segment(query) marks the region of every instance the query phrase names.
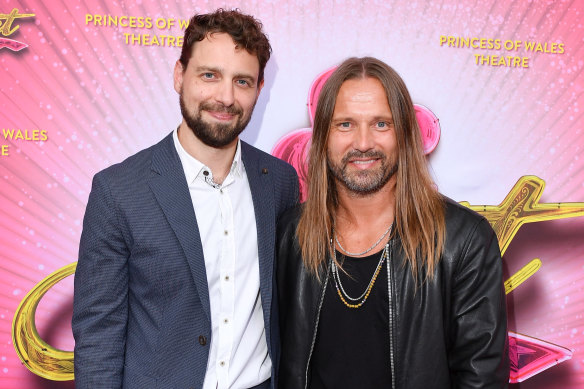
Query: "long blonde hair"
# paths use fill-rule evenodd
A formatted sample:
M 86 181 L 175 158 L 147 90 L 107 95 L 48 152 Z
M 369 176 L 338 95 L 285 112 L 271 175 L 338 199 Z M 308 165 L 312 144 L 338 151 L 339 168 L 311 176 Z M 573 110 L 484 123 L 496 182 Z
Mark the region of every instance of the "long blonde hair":
M 422 149 L 420 131 L 416 120 L 414 107 L 408 91 L 402 79 L 391 67 L 379 60 L 369 57 L 347 59 L 333 72 L 322 88 L 317 105 L 308 164 L 308 194 L 296 232 L 305 266 L 313 273 L 318 276 L 320 268 L 326 265 L 327 257 L 332 255 L 333 248 L 329 243 L 338 205 L 338 198 L 336 184 L 327 164 L 327 148 L 329 131 L 338 93 L 341 86 L 346 80 L 371 77 L 378 79 L 384 87 L 393 118 L 398 148 L 395 197 L 395 233 L 400 237 L 406 260 L 416 280 L 422 267 L 426 267 L 426 278 L 432 278 L 443 249 L 445 232 L 444 209 L 444 200 L 437 191 L 430 176 Z

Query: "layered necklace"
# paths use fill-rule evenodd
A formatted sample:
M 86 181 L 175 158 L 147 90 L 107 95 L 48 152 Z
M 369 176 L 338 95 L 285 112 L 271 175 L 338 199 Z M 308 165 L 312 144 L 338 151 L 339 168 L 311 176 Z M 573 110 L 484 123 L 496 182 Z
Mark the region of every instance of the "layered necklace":
M 337 244 L 342 251 L 346 254 L 350 256 L 356 257 L 361 256 L 368 253 L 376 247 L 387 235 L 391 230 L 393 225 L 393 221 L 384 233 L 381 236 L 372 246 L 365 250 L 359 253 L 356 253 L 350 252 L 344 248 L 343 247 L 338 239 L 336 232 L 334 233 L 334 237 Z
M 331 271 L 337 292 L 342 302 L 349 308 L 360 308 L 365 302 L 369 296 L 377 278 L 385 261 L 389 259 L 389 243 L 386 243 L 380 257 L 379 261 L 368 285 L 362 294 L 357 297 L 352 297 L 344 290 L 337 265 L 336 250 L 331 238 L 331 245 L 333 249 L 334 256 L 331 267 Z M 393 222 L 377 242 L 372 246 L 361 253 L 353 253 L 349 252 L 342 247 L 335 232 L 333 232 L 334 238 L 340 249 L 347 254 L 351 256 L 358 256 L 363 255 L 373 250 L 392 229 Z

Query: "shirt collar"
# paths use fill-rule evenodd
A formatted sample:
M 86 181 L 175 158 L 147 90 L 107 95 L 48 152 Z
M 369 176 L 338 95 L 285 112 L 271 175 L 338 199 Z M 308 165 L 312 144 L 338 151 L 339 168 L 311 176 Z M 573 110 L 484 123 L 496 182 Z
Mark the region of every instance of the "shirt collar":
M 243 166 L 241 154 L 241 141 L 239 138 L 237 144 L 236 148 L 236 152 L 231 166 L 230 172 L 237 175 L 237 177 L 242 177 L 242 172 Z
M 178 127 L 173 132 L 173 136 L 174 144 L 182 164 L 188 184 L 192 183 L 205 170 L 210 170 L 208 167 L 188 153 L 183 147 L 178 138 Z M 230 170 L 230 174 L 234 174 L 238 177 L 242 177 L 242 173 L 243 165 L 241 157 L 241 140 L 238 139 L 236 150 Z

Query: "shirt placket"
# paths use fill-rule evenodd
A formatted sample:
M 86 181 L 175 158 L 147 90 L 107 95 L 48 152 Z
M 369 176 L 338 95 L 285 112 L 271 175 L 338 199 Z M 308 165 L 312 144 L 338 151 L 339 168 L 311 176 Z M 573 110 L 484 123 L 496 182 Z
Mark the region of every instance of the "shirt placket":
M 217 373 L 218 388 L 228 388 L 229 384 L 229 375 L 228 375 L 233 343 L 233 327 L 232 322 L 234 318 L 235 282 L 235 250 L 233 213 L 233 209 L 230 197 L 227 189 L 224 187 L 219 190 L 219 202 L 221 214 L 221 224 L 223 229 L 220 259 L 220 277 L 221 281 L 220 285 L 221 297 L 220 303 L 219 344 L 217 356 Z

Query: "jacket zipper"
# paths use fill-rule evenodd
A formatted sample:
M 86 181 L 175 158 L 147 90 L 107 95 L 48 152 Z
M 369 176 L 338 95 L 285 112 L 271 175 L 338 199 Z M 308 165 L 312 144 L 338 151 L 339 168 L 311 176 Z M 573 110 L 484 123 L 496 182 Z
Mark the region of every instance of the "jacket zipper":
M 311 358 L 315 344 L 320 315 L 321 310 L 324 299 L 325 294 L 328 283 L 330 270 L 332 262 L 330 260 L 327 269 L 325 280 L 323 286 L 319 303 L 316 317 L 315 324 L 312 341 L 308 358 L 305 373 L 305 384 L 304 388 L 307 389 L 308 387 L 308 374 L 310 363 Z
M 391 264 L 390 264 L 392 256 L 392 249 L 390 246 L 389 252 L 389 256 L 387 260 L 387 268 L 388 290 L 388 295 L 389 323 L 389 329 L 390 351 L 390 363 L 391 377 L 392 389 L 396 388 L 395 382 L 396 378 L 395 375 L 394 352 L 393 329 L 393 312 L 392 299 L 393 295 L 392 290 L 393 290 L 392 285 L 393 273 Z

